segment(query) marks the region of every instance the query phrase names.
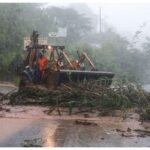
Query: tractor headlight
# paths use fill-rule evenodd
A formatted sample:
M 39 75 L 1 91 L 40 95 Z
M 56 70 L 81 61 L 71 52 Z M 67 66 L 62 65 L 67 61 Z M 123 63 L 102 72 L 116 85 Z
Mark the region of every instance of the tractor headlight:
M 50 50 L 53 48 L 49 45 L 48 48 Z

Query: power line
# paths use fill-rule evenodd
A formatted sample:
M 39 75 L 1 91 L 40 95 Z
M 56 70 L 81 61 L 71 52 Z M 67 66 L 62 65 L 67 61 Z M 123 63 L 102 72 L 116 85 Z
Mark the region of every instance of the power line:
M 102 25 L 101 12 L 101 6 L 99 9 L 99 32 L 101 35 L 102 31 L 102 26 L 100 25 Z

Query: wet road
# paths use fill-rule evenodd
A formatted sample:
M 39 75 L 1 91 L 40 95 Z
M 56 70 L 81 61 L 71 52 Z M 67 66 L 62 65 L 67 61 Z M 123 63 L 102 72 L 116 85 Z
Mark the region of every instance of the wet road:
M 52 137 L 57 126 L 57 124 L 55 121 L 47 120 L 39 119 L 41 120 L 27 119 L 19 119 L 1 118 L 0 121 L 1 130 L 0 131 L 0 147 L 18 147 L 35 146 L 54 146 L 54 142 Z
M 47 147 L 58 147 L 56 146 L 63 147 L 150 147 L 150 135 L 142 135 L 134 131 L 134 129 L 145 129 L 143 125 L 139 122 L 137 118 L 132 117 L 124 120 L 118 117 L 108 117 L 90 118 L 86 118 L 89 122 L 96 123 L 93 125 L 89 125 L 77 124 L 76 120 L 82 119 L 86 119 L 82 116 L 66 116 L 64 115 L 60 117 L 58 115 L 50 116 L 44 113 L 47 108 L 29 106 L 25 107 L 26 106 L 14 106 L 16 107 L 9 106 L 5 106 L 9 111 L 3 110 L 5 111 L 0 111 L 0 128 L 1 126 L 0 135 L 0 147 L 34 147 L 38 146 Z M 146 126 L 150 129 L 150 123 Z
M 119 125 L 105 124 L 100 124 L 97 126 L 84 126 L 84 127 L 81 125 L 70 125 L 73 123 L 67 124 L 67 129 L 62 132 L 62 135 L 65 135 L 63 140 L 58 142 L 57 141 L 58 146 L 73 147 L 144 147 L 150 147 L 150 142 L 149 144 L 150 138 L 149 136 L 143 138 L 143 137 L 132 136 L 130 137 L 124 137 L 117 132 L 116 133 L 116 129 L 118 129 Z
M 58 147 L 56 146 L 63 147 L 150 147 L 150 136 L 142 137 L 132 131 L 130 131 L 129 137 L 122 136 L 121 132 L 115 130 L 122 130 L 126 131 L 128 127 L 129 128 L 134 129 L 132 125 L 125 122 L 123 122 L 117 118 L 106 117 L 102 119 L 95 121 L 96 125 L 88 125 L 76 124 L 75 120 L 71 120 L 53 119 L 52 118 L 48 119 L 28 119 L 4 118 L 0 118 L 0 124 L 1 128 L 0 133 L 0 147 L 24 147 L 28 146 L 33 147 L 39 146 L 46 147 Z M 139 123 L 137 122 L 136 128 L 141 128 Z

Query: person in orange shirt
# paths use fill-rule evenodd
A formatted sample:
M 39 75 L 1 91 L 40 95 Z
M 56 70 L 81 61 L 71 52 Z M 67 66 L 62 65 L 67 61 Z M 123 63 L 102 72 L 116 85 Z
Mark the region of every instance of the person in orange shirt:
M 45 55 L 41 52 L 39 57 L 37 61 L 38 67 L 40 72 L 40 76 L 43 77 L 44 73 L 44 71 L 45 67 L 48 62 L 48 59 L 44 56 Z

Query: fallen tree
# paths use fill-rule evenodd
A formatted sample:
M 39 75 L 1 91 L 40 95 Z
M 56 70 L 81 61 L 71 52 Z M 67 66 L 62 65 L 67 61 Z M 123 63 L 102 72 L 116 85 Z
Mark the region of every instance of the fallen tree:
M 107 115 L 114 111 L 115 110 L 124 110 L 128 108 L 130 108 L 137 107 L 141 117 L 141 119 L 145 120 L 149 120 L 150 118 L 150 93 L 145 91 L 141 86 L 129 83 L 130 82 L 122 81 L 115 81 L 111 87 L 107 87 L 103 85 L 101 80 L 99 81 L 92 81 L 88 82 L 76 83 L 62 84 L 62 86 L 55 90 L 51 89 L 52 90 L 48 90 L 39 88 L 27 87 L 29 88 L 24 88 L 7 96 L 7 99 L 10 99 L 10 104 L 13 105 L 29 105 L 33 104 L 36 105 L 40 105 L 51 106 L 51 107 L 48 113 L 51 114 L 56 108 L 60 115 L 61 115 L 60 107 L 61 108 L 67 108 L 70 115 L 71 113 L 72 115 L 73 109 L 77 110 L 74 113 L 89 112 L 97 112 L 101 115 Z

